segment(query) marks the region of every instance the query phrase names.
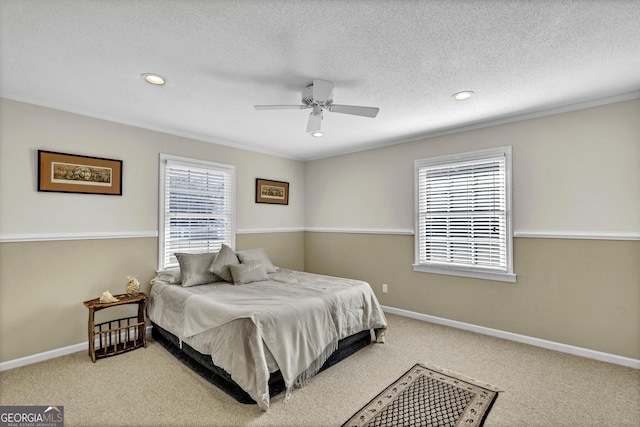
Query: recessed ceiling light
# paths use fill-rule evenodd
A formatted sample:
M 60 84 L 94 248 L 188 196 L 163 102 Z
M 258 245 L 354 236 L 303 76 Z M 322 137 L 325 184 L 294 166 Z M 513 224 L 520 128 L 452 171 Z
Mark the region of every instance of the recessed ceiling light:
M 151 73 L 145 73 L 141 75 L 148 83 L 156 85 L 163 85 L 165 84 L 167 80 L 163 77 L 159 75 Z
M 468 99 L 474 95 L 474 92 L 472 91 L 461 91 L 456 93 L 455 93 L 451 96 L 456 100 L 464 100 Z
M 313 132 L 312 131 L 311 136 L 316 137 L 323 137 L 323 133 L 321 132 Z

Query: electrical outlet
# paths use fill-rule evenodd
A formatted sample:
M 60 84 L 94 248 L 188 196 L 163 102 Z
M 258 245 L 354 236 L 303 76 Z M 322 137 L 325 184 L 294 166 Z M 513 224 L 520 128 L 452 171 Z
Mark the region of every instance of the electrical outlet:
M 382 286 L 382 292 L 384 293 L 388 293 L 388 285 L 385 283 L 383 283 Z

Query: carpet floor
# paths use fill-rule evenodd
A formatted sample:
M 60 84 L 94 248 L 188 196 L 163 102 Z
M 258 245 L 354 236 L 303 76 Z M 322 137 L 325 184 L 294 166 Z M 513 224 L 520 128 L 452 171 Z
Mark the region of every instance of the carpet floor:
M 98 361 L 94 365 L 85 351 L 6 371 L 0 373 L 0 405 L 64 405 L 65 426 L 339 426 L 418 362 L 425 362 L 493 385 L 502 389 L 485 422 L 484 426 L 637 426 L 640 419 L 640 371 L 636 370 L 389 314 L 386 344 L 373 344 L 313 378 L 306 387 L 294 390 L 291 400 L 285 404 L 282 395 L 274 397 L 268 412 L 260 411 L 257 406 L 240 404 L 183 365 L 156 342 L 150 340 L 148 347 Z

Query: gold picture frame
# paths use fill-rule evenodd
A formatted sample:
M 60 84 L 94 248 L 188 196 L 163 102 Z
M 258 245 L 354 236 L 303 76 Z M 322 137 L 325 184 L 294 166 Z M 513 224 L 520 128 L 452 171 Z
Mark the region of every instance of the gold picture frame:
M 38 150 L 38 192 L 53 192 L 111 195 L 122 195 L 122 161 L 118 160 Z
M 289 199 L 289 183 L 281 181 L 268 180 L 260 178 L 256 178 L 256 203 L 279 204 L 288 205 Z

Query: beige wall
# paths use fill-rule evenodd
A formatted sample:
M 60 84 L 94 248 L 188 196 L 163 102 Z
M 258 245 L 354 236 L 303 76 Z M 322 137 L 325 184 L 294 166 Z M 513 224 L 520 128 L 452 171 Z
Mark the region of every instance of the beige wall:
M 513 224 L 516 231 L 530 231 L 640 232 L 640 99 L 630 101 L 459 133 L 346 155 L 313 161 L 306 163 L 305 193 L 314 196 L 305 198 L 305 228 L 316 228 L 413 230 L 413 169 L 415 160 L 438 156 L 512 145 L 513 191 Z
M 542 339 L 636 359 L 640 357 L 640 241 L 622 241 L 516 238 L 514 242 L 514 268 L 518 275 L 517 284 L 416 272 L 411 267 L 413 256 L 413 236 L 402 235 L 308 232 L 305 237 L 305 266 L 307 271 L 367 280 L 383 305 Z M 388 284 L 388 294 L 381 293 L 382 283 Z M 391 340 L 394 331 L 388 331 Z
M 159 154 L 165 153 L 235 165 L 236 170 L 238 249 L 265 247 L 276 265 L 303 270 L 304 166 L 302 162 L 179 137 L 9 100 L 0 100 L 0 363 L 11 360 L 87 341 L 87 310 L 81 302 L 97 297 L 105 290 L 122 294 L 128 275 L 138 275 L 145 290 L 157 267 L 158 197 L 158 176 Z M 117 159 L 123 160 L 123 196 L 112 196 L 37 192 L 37 149 Z M 288 206 L 255 204 L 256 177 L 290 182 L 290 202 Z M 100 316 L 111 315 L 105 310 Z
M 240 234 L 236 236 L 236 249 L 243 250 L 259 247 L 265 248 L 271 260 L 275 266 L 297 270 L 304 271 L 305 265 L 304 243 L 305 233 L 301 231 L 295 232 Z
M 514 252 L 517 284 L 510 284 L 413 272 L 413 237 L 409 234 L 387 234 L 388 230 L 408 233 L 413 227 L 413 159 L 506 145 L 513 145 L 514 191 L 514 229 L 523 232 L 602 234 L 640 235 L 640 100 L 631 101 L 451 135 L 305 163 L 155 132 L 13 101 L 0 100 L 0 363 L 86 341 L 87 310 L 81 302 L 98 296 L 104 290 L 122 292 L 127 275 L 138 275 L 145 287 L 157 267 L 158 168 L 159 152 L 236 165 L 237 171 L 237 248 L 265 247 L 278 266 L 369 280 L 384 305 L 640 359 L 640 280 L 638 239 L 626 241 L 516 238 Z M 122 197 L 37 192 L 36 149 L 43 149 L 124 160 L 124 193 Z M 254 204 L 254 181 L 256 177 L 290 181 L 290 206 Z M 339 229 L 347 233 L 317 233 L 317 229 Z M 389 284 L 389 294 L 379 292 L 382 282 Z M 132 238 L 95 238 L 123 234 Z M 352 233 L 364 229 L 370 234 Z
M 81 302 L 98 297 L 106 289 L 115 294 L 124 293 L 128 275 L 138 275 L 143 293 L 149 291 L 149 284 L 157 267 L 157 238 L 129 238 L 121 239 L 80 240 L 0 243 L 0 362 L 11 360 L 88 341 L 87 328 L 88 310 Z M 303 247 L 304 232 L 238 234 L 236 245 L 239 250 L 260 247 L 266 249 L 275 265 L 298 270 L 304 270 Z M 97 322 L 135 314 L 136 306 L 132 305 L 120 310 L 109 309 L 97 313 Z
M 263 229 L 302 228 L 304 224 L 304 163 L 292 160 L 180 137 L 0 98 L 0 189 L 2 204 L 0 208 L 0 236 L 89 233 L 158 232 L 158 184 L 159 154 L 164 153 L 228 164 L 236 166 L 237 229 Z M 123 160 L 123 196 L 112 196 L 37 192 L 37 149 Z M 290 182 L 290 203 L 287 207 L 259 204 L 255 203 L 255 178 L 264 178 Z
M 383 304 L 397 308 L 629 357 L 640 358 L 640 99 L 427 139 L 374 150 L 307 162 L 305 182 L 307 196 L 305 203 L 305 266 L 307 270 L 368 280 Z M 501 146 L 513 146 L 513 224 L 516 235 L 552 237 L 548 238 L 514 238 L 514 269 L 518 279 L 516 284 L 413 272 L 413 161 L 418 159 Z M 381 294 L 381 283 L 389 283 L 389 294 Z M 586 239 L 572 240 L 573 235 Z
M 115 294 L 124 293 L 128 275 L 138 275 L 142 291 L 147 292 L 157 264 L 157 238 L 132 238 L 127 239 L 78 240 L 38 242 L 0 243 L 0 361 L 6 361 L 87 341 L 87 328 L 88 310 L 82 302 L 100 296 L 103 291 L 108 290 Z M 126 312 L 133 313 L 135 307 L 128 306 Z

